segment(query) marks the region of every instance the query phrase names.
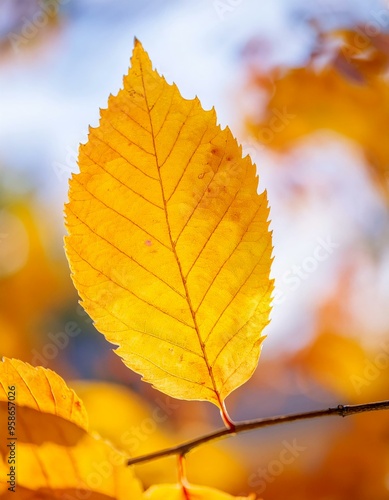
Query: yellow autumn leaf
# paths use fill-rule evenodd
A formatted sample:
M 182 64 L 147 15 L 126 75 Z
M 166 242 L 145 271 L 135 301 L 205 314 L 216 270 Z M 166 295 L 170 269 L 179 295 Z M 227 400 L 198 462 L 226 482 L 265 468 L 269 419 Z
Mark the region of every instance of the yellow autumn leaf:
M 34 442 L 34 437 L 29 434 L 29 429 L 33 429 L 38 435 L 42 430 L 42 434 L 50 439 L 47 434 L 50 430 L 50 423 L 60 418 L 68 429 L 76 428 L 84 431 L 88 429 L 88 418 L 85 408 L 81 401 L 60 376 L 51 370 L 40 367 L 35 367 L 16 359 L 9 359 L 4 357 L 0 365 L 0 403 L 1 415 L 5 417 L 8 409 L 8 400 L 11 406 L 17 405 L 18 440 Z M 0 442 L 0 447 L 5 444 Z M 8 426 L 2 426 L 2 430 Z
M 110 445 L 95 434 L 87 431 L 88 425 L 86 412 L 82 403 L 73 391 L 67 387 L 63 379 L 50 370 L 41 367 L 35 368 L 18 360 L 5 359 L 0 364 L 0 428 L 5 430 L 7 439 L 0 440 L 0 498 L 10 498 L 11 492 L 10 488 L 14 487 L 17 498 L 25 499 L 58 498 L 80 498 L 81 494 L 95 500 L 127 499 L 129 494 L 133 500 L 141 498 L 142 490 L 131 469 L 125 466 L 125 457 Z M 11 473 L 16 471 L 16 485 L 6 482 L 12 480 Z
M 72 176 L 66 210 L 68 235 L 65 245 L 74 283 L 82 299 L 82 304 L 106 338 L 118 347 L 116 352 L 128 366 L 159 390 L 177 398 L 207 400 L 222 408 L 228 394 L 249 379 L 256 367 L 263 338 L 262 331 L 268 321 L 272 283 L 269 279 L 272 245 L 269 229 L 266 193 L 257 194 L 258 181 L 255 168 L 248 156 L 242 159 L 242 152 L 228 128 L 222 130 L 216 123 L 215 110 L 204 111 L 198 99 L 184 100 L 175 85 L 170 85 L 155 71 L 140 43 L 136 42 L 130 70 L 118 95 L 109 97 L 108 109 L 102 110 L 99 128 L 91 129 L 88 142 L 80 148 L 79 162 L 80 173 Z
M 19 443 L 17 449 L 17 479 L 16 488 L 17 498 L 26 498 L 30 499 L 51 498 L 80 498 L 82 494 L 86 498 L 93 500 L 140 500 L 142 496 L 142 489 L 131 468 L 125 465 L 125 457 L 108 443 L 97 436 L 83 432 L 76 444 L 62 437 L 59 443 L 47 441 L 38 446 L 25 443 Z M 0 479 L 0 499 L 9 498 L 8 487 Z M 9 472 L 9 465 L 0 459 L 0 478 L 6 477 L 2 470 Z M 61 435 L 61 425 L 57 429 L 59 438 Z
M 165 485 L 156 485 L 148 489 L 144 494 L 144 499 L 147 500 L 255 500 L 256 498 L 255 494 L 251 494 L 247 497 L 236 497 L 212 488 L 192 485 L 186 488 L 186 496 L 183 491 L 181 485 L 175 484 L 167 484 Z

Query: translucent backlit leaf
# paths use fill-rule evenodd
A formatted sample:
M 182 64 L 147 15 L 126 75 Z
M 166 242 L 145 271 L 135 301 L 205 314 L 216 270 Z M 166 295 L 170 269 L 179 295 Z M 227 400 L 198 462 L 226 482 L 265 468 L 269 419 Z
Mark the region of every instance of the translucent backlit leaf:
M 38 446 L 26 443 L 18 443 L 17 452 L 17 475 L 16 498 L 29 499 L 53 498 L 68 499 L 87 498 L 93 500 L 140 500 L 142 496 L 142 489 L 140 483 L 134 476 L 133 470 L 125 465 L 125 457 L 107 442 L 96 436 L 83 432 L 76 443 L 68 439 L 68 434 L 63 435 L 60 442 L 47 441 Z M 9 470 L 9 465 L 5 462 L 4 457 L 0 457 L 0 499 L 11 498 L 7 486 L 2 480 L 6 475 L 1 474 L 1 470 Z M 58 436 L 62 435 L 62 428 L 59 424 L 57 428 Z
M 80 173 L 72 176 L 66 210 L 68 235 L 66 249 L 76 287 L 82 299 L 82 304 L 109 341 L 119 346 L 116 351 L 126 364 L 161 391 L 178 398 L 208 400 L 221 407 L 226 396 L 250 377 L 256 367 L 263 337 L 261 332 L 268 321 L 272 283 L 269 279 L 272 244 L 269 230 L 266 193 L 257 194 L 258 180 L 255 167 L 247 156 L 242 160 L 242 152 L 228 128 L 223 130 L 217 125 L 215 111 L 203 111 L 198 99 L 184 100 L 175 85 L 170 85 L 152 69 L 151 63 L 140 43 L 136 42 L 130 70 L 118 95 L 109 98 L 108 109 L 102 111 L 99 127 L 90 131 L 88 143 L 81 147 L 79 159 Z
M 88 498 L 94 500 L 132 499 L 136 500 L 141 498 L 142 490 L 131 469 L 125 466 L 125 457 L 98 436 L 87 431 L 87 416 L 84 406 L 76 395 L 56 373 L 40 367 L 36 368 L 17 360 L 4 359 L 0 366 L 0 425 L 7 439 L 0 440 L 0 498 L 11 498 L 7 476 L 14 459 L 17 473 L 15 492 L 18 498 L 24 499 L 59 498 Z M 10 423 L 10 416 L 15 416 L 14 424 Z
M 76 429 L 88 430 L 88 418 L 84 406 L 73 390 L 69 389 L 61 377 L 51 370 L 40 367 L 35 367 L 16 359 L 4 358 L 0 365 L 0 409 L 5 415 L 9 402 L 17 405 L 18 440 L 33 442 L 33 437 L 28 436 L 28 428 L 33 429 L 35 433 L 39 433 L 43 425 L 46 436 L 50 429 L 49 423 L 55 421 L 54 417 L 60 418 L 70 429 L 73 425 Z M 0 447 L 5 444 L 0 442 Z

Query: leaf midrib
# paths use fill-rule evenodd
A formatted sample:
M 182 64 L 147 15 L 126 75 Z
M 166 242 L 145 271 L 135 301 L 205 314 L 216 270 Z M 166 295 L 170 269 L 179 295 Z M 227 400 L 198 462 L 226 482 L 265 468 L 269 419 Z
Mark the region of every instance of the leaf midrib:
M 184 275 L 182 271 L 181 263 L 176 251 L 175 245 L 173 240 L 168 216 L 167 205 L 159 164 L 155 139 L 154 129 L 151 116 L 144 79 L 142 63 L 143 62 L 139 61 L 140 67 L 140 71 L 145 101 L 150 124 L 151 135 L 156 163 L 164 208 L 166 223 L 170 241 L 172 252 L 176 261 L 181 279 L 185 292 L 185 296 L 192 318 L 197 337 L 212 384 L 212 388 L 216 396 L 219 405 L 222 410 L 223 406 L 223 401 L 222 401 L 215 381 L 211 364 L 209 362 L 207 354 L 205 349 L 205 345 L 202 341 L 194 309 L 193 309 L 189 292 Z

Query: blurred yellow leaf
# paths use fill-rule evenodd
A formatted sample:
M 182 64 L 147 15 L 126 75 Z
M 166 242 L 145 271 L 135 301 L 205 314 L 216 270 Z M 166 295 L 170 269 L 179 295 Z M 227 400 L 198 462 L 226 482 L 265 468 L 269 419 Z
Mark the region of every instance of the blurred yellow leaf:
M 190 439 L 194 434 L 193 429 L 186 429 L 184 417 L 181 421 L 178 405 L 174 400 L 158 399 L 150 406 L 141 397 L 126 387 L 110 383 L 86 381 L 74 381 L 71 385 L 81 398 L 87 410 L 91 427 L 130 457 L 142 455 L 173 446 Z M 214 444 L 205 444 L 192 452 L 187 457 L 188 478 L 191 482 L 232 491 L 239 491 L 246 482 L 248 473 L 239 457 L 233 452 Z M 176 467 L 176 457 L 165 457 L 165 458 L 134 466 L 135 472 L 145 487 L 160 483 L 174 482 L 177 476 Z M 168 424 L 172 422 L 172 417 L 176 417 L 180 422 L 180 430 L 175 432 Z M 112 407 L 115 407 L 115 419 L 112 418 Z M 201 431 L 205 432 L 211 429 L 207 427 Z
M 17 475 L 15 490 L 19 498 L 79 498 L 81 494 L 95 500 L 126 499 L 130 497 L 135 500 L 141 497 L 141 488 L 131 469 L 125 466 L 125 457 L 97 435 L 87 432 L 87 417 L 85 409 L 81 401 L 59 376 L 50 370 L 39 367 L 35 368 L 18 360 L 10 360 L 6 358 L 0 365 L 0 425 L 9 439 L 0 440 L 0 498 L 10 498 L 10 491 L 6 479 L 14 458 Z M 15 407 L 7 402 L 16 404 L 16 414 L 15 425 L 8 423 Z
M 344 30 L 328 34 L 328 38 L 337 38 L 339 46 L 333 54 L 327 57 L 328 62 L 324 65 L 316 62 L 314 56 L 308 66 L 281 70 L 277 68 L 274 72 L 274 77 L 272 93 L 266 106 L 265 114 L 259 118 L 250 118 L 248 122 L 249 130 L 258 141 L 270 147 L 282 150 L 291 147 L 298 140 L 313 132 L 326 129 L 336 132 L 354 141 L 360 145 L 371 168 L 371 174 L 386 191 L 389 169 L 389 142 L 382 139 L 382 131 L 389 129 L 389 83 L 383 72 L 388 65 L 389 54 L 388 41 L 384 36 L 374 38 L 374 43 L 368 39 L 361 50 L 356 42 L 361 35 L 353 31 Z M 260 74 L 252 76 L 252 84 L 257 91 L 266 90 L 261 83 L 263 78 Z
M 98 432 L 101 436 L 114 444 L 116 448 L 126 453 L 127 457 L 142 455 L 172 446 L 177 443 L 164 427 L 164 422 L 170 420 L 173 411 L 170 406 L 158 405 L 152 408 L 136 394 L 129 389 L 120 385 L 102 382 L 80 381 L 74 381 L 71 385 L 81 397 L 87 409 L 91 427 Z M 162 482 L 174 481 L 176 477 L 176 457 L 166 457 L 166 458 L 149 462 L 138 466 L 134 466 L 134 470 L 145 486 Z M 112 408 L 115 408 L 115 419 L 112 418 Z
M 246 489 L 248 472 L 241 456 L 234 451 L 233 448 L 229 448 L 224 444 L 223 448 L 217 444 L 210 444 L 210 443 L 192 451 L 186 458 L 188 479 L 193 483 L 216 488 L 221 488 L 230 492 L 241 491 Z M 186 440 L 181 439 L 181 443 Z
M 152 69 L 151 63 L 140 43 L 136 42 L 130 71 L 124 80 L 124 89 L 109 100 L 108 109 L 101 112 L 100 126 L 90 132 L 88 143 L 80 148 L 80 173 L 72 176 L 66 213 L 69 235 L 66 239 L 66 247 L 75 285 L 82 299 L 83 306 L 109 341 L 120 346 L 116 351 L 128 366 L 161 391 L 177 398 L 207 400 L 222 408 L 228 394 L 249 379 L 256 367 L 263 338 L 261 332 L 268 321 L 272 283 L 269 279 L 272 249 L 266 194 L 257 195 L 258 180 L 254 166 L 248 157 L 242 158 L 242 153 L 229 129 L 221 130 L 217 124 L 214 110 L 204 112 L 198 99 L 184 100 L 175 85 L 170 85 Z
M 49 217 L 45 218 L 44 224 L 33 214 L 37 208 L 29 200 L 17 201 L 4 207 L 0 212 L 0 342 L 1 348 L 0 355 L 17 358 L 29 361 L 33 359 L 35 350 L 39 350 L 39 341 L 43 340 L 42 325 L 55 310 L 63 306 L 71 295 L 72 289 L 66 274 L 66 260 L 58 261 L 48 250 L 49 238 L 45 231 L 49 233 L 51 238 L 54 230 Z
M 296 354 L 293 358 L 292 363 L 304 374 L 307 379 L 315 379 L 325 387 L 331 390 L 336 394 L 357 401 L 361 400 L 359 394 L 356 390 L 355 374 L 363 373 L 366 365 L 367 357 L 367 353 L 356 339 L 344 336 L 334 332 L 327 331 L 323 331 L 307 346 Z
M 186 488 L 186 495 L 182 490 L 182 486 L 175 484 L 164 485 L 156 485 L 148 489 L 144 494 L 144 498 L 148 500 L 235 500 L 255 500 L 256 496 L 252 494 L 247 497 L 235 497 L 215 489 L 198 486 L 190 486 Z

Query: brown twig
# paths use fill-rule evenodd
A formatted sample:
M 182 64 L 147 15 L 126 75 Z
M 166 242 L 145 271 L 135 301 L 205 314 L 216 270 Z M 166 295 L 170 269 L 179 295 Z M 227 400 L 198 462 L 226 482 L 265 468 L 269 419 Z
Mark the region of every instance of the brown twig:
M 132 465 L 141 463 L 172 455 L 176 455 L 183 456 L 196 447 L 208 442 L 255 429 L 290 422 L 328 416 L 340 416 L 344 417 L 358 413 L 389 409 L 389 400 L 384 401 L 367 403 L 358 405 L 339 405 L 336 407 L 315 411 L 265 418 L 235 423 L 234 427 L 221 429 L 179 445 L 168 448 L 152 453 L 129 459 L 126 465 Z

